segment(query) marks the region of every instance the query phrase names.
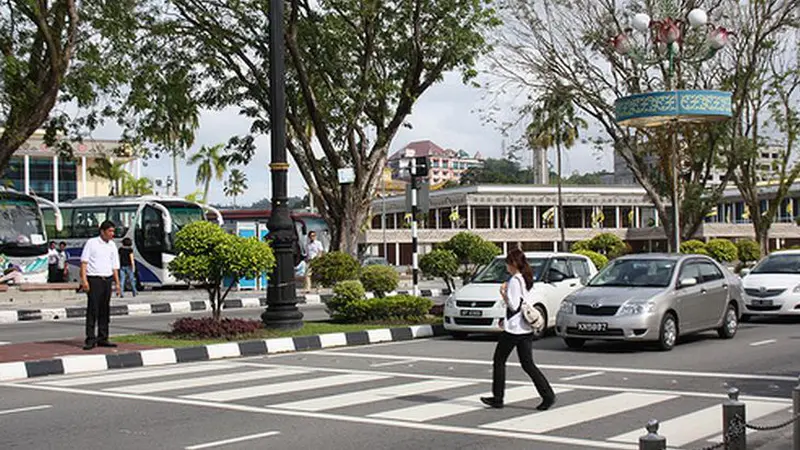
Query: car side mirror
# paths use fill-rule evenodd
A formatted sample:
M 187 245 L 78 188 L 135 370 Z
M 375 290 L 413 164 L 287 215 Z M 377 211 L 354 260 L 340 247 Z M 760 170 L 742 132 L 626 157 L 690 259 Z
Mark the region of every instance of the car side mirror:
M 550 270 L 548 273 L 548 282 L 559 282 L 564 280 L 565 279 L 563 274 L 559 272 L 554 270 Z
M 693 277 L 689 278 L 685 278 L 680 280 L 679 283 L 679 288 L 682 288 L 694 286 L 698 284 L 697 279 Z
M 750 272 L 751 270 L 748 268 L 744 268 L 740 270 L 740 277 L 743 278 L 747 276 Z

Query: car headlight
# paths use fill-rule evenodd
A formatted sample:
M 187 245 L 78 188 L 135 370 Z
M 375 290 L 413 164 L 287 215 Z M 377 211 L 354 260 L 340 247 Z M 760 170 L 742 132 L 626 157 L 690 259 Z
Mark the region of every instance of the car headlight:
M 455 297 L 452 295 L 448 297 L 445 303 L 445 306 L 448 308 L 455 308 L 456 304 Z
M 800 293 L 800 285 L 796 286 L 793 290 L 793 293 Z
M 622 316 L 627 315 L 639 315 L 644 314 L 651 313 L 655 312 L 655 302 L 648 302 L 646 303 L 626 303 L 619 309 L 618 314 Z
M 560 305 L 559 312 L 567 314 L 573 314 L 574 312 L 574 304 L 568 300 L 564 300 Z

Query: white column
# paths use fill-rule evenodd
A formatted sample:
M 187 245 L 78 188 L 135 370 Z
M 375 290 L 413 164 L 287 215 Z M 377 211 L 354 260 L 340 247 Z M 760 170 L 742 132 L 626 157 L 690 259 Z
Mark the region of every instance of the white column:
M 395 242 L 395 266 L 399 266 L 400 264 L 400 244 L 399 242 Z
M 654 224 L 657 228 L 659 225 L 659 216 L 656 210 L 654 210 Z
M 533 206 L 532 212 L 533 216 L 533 228 L 536 229 L 540 228 L 539 206 Z
M 615 224 L 615 228 L 620 229 L 618 228 L 622 228 L 622 222 L 620 214 L 621 213 L 621 209 L 618 205 L 615 209 L 615 218 L 616 216 Z
M 467 229 L 472 229 L 472 207 L 468 205 L 467 206 Z
M 398 229 L 397 214 L 398 213 L 394 213 L 393 215 L 392 213 L 393 219 L 394 229 Z
M 640 228 L 640 206 L 639 208 L 638 206 L 634 208 L 634 220 L 632 226 L 632 228 Z
M 554 206 L 554 221 L 553 219 L 554 228 L 559 229 L 560 227 L 560 222 L 561 218 L 559 214 L 559 210 L 557 206 Z
M 87 181 L 88 183 L 87 176 L 87 159 L 84 155 L 81 158 L 81 191 L 80 193 L 82 197 L 87 197 L 88 188 Z
M 511 210 L 511 228 L 514 229 L 519 228 L 517 222 L 517 217 L 516 213 L 517 207 L 512 205 Z
M 137 157 L 135 160 L 135 175 L 137 179 L 141 178 L 141 159 Z M 312 205 L 312 212 L 313 210 L 313 203 Z
M 437 208 L 434 210 L 435 218 L 435 229 L 440 229 L 440 210 L 441 209 Z
M 507 242 L 504 241 L 503 244 L 503 254 L 506 255 L 508 254 L 508 247 Z
M 494 229 L 494 210 L 495 212 L 494 206 L 490 206 L 489 209 L 489 229 Z
M 25 194 L 30 194 L 30 156 L 25 154 L 23 158 L 24 164 L 24 190 Z
M 59 175 L 58 170 L 59 166 L 58 159 L 57 155 L 53 157 L 53 201 L 57 204 L 59 201 Z
M 553 252 L 558 252 L 558 241 L 553 241 Z
M 586 223 L 586 213 L 585 208 L 581 206 L 581 227 L 579 228 L 587 228 Z

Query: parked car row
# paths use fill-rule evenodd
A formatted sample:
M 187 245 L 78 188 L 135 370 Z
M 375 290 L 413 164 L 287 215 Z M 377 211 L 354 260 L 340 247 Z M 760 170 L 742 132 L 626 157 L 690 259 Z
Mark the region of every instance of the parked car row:
M 800 251 L 775 252 L 763 259 L 750 271 L 739 277 L 708 256 L 683 254 L 641 254 L 624 256 L 613 260 L 599 272 L 589 258 L 579 254 L 530 252 L 525 254 L 535 274 L 533 296 L 535 305 L 546 319 L 547 326 L 537 338 L 551 329 L 571 348 L 582 347 L 587 340 L 647 341 L 656 343 L 663 351 L 672 349 L 680 336 L 715 329 L 720 337 L 729 339 L 735 336 L 740 320 L 747 320 L 754 314 L 800 314 Z M 502 255 L 492 261 L 467 284 L 447 299 L 444 310 L 444 327 L 456 337 L 463 337 L 470 333 L 501 333 L 506 308 L 499 292 L 500 285 L 509 278 Z

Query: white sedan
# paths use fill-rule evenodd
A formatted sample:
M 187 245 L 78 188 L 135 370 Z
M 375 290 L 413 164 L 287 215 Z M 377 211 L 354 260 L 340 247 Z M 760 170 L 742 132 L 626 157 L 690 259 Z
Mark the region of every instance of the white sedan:
M 800 315 L 800 250 L 776 251 L 764 258 L 750 271 L 743 274 L 743 285 L 745 292 L 745 313 L 742 319 L 745 320 L 753 315 Z
M 505 317 L 506 309 L 505 304 L 500 295 L 500 285 L 509 279 L 504 256 L 499 256 L 478 273 L 469 283 L 458 290 L 446 300 L 444 312 L 444 327 L 455 337 L 463 337 L 470 333 L 498 333 L 503 330 L 502 323 Z M 569 253 L 525 252 L 526 257 L 534 272 L 533 300 L 535 305 L 547 320 L 547 328 L 553 327 L 562 300 L 570 294 L 583 287 L 587 281 L 597 273 L 597 269 L 589 258 L 582 255 Z M 545 327 L 537 338 L 542 337 L 547 330 Z

